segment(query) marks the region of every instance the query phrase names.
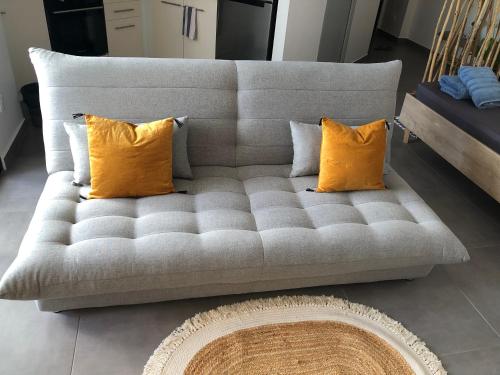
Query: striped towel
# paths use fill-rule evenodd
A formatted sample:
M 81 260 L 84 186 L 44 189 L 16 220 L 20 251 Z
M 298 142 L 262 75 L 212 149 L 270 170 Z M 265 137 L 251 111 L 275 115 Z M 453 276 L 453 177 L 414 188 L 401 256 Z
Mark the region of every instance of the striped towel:
M 197 8 L 189 6 L 184 6 L 183 17 L 183 24 L 182 35 L 183 35 L 192 40 L 196 40 L 197 36 Z

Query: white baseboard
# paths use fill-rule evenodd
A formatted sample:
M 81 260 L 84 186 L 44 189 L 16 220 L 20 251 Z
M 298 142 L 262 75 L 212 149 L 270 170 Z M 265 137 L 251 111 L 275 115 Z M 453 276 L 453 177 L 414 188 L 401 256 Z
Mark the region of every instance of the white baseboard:
M 15 140 L 20 130 L 25 122 L 25 118 L 22 118 L 19 124 L 9 140 L 6 147 L 5 148 L 0 156 L 1 161 L 3 169 L 6 171 L 7 167 L 5 163 L 5 158 L 7 154 Z

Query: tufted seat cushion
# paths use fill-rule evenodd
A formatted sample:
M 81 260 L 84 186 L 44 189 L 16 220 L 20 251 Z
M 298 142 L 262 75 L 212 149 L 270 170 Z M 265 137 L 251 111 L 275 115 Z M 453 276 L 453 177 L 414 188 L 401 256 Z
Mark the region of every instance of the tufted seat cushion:
M 393 170 L 385 177 L 387 190 L 335 193 L 313 193 L 305 190 L 316 186 L 317 176 L 289 178 L 291 165 L 268 165 L 237 167 L 193 167 L 194 180 L 175 180 L 176 190 L 186 190 L 188 194 L 174 194 L 133 199 L 81 200 L 79 188 L 71 185 L 72 172 L 64 171 L 50 175 L 18 257 L 2 279 L 0 296 L 4 298 L 27 299 L 59 298 L 153 289 L 200 286 L 212 283 L 226 284 L 320 276 L 379 269 L 386 269 L 462 261 L 468 258 L 467 252 L 458 240 L 414 191 Z

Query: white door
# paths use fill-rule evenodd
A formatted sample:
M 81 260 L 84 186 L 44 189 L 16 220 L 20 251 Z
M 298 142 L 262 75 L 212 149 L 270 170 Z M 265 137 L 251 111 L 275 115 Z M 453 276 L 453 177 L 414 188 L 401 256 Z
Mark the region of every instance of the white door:
M 217 23 L 217 0 L 184 0 L 184 5 L 198 8 L 197 17 L 197 37 L 195 41 L 184 37 L 184 58 L 198 58 L 215 59 Z
M 28 83 L 36 81 L 36 76 L 32 65 L 29 59 L 28 52 L 28 47 L 38 47 L 50 49 L 50 42 L 43 3 L 43 0 L 0 0 L 0 11 L 5 31 L 8 46 L 17 86 L 20 87 Z
M 184 54 L 183 47 L 182 27 L 183 11 L 183 0 L 152 0 L 154 3 L 152 9 L 152 20 L 151 51 L 152 57 L 182 58 Z

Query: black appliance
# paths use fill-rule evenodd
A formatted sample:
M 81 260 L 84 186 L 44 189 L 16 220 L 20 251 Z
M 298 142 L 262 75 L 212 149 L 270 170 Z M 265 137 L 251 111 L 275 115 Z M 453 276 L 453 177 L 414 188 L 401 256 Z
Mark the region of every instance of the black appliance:
M 44 4 L 48 28 L 52 50 L 59 52 L 75 55 L 84 56 L 99 56 L 106 55 L 108 51 L 105 18 L 103 0 L 44 0 Z
M 278 0 L 219 0 L 218 5 L 218 19 L 216 45 L 216 58 L 220 59 L 239 60 L 271 60 L 275 28 Z

